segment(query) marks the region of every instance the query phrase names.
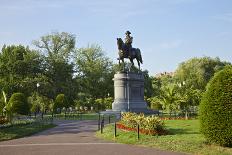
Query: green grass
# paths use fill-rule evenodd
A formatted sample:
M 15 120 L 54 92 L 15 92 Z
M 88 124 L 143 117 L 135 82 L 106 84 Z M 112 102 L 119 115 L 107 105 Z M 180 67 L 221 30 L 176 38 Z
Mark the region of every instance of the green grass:
M 61 114 L 56 114 L 54 115 L 54 119 L 60 119 L 64 120 L 62 119 L 71 120 L 98 120 L 98 113 L 93 113 L 77 114 L 66 114 L 66 118 L 65 119 L 65 114 L 63 113 Z M 48 116 L 51 117 L 51 115 Z
M 97 113 L 92 113 L 76 114 L 67 114 L 65 119 L 65 115 L 63 112 L 62 114 L 58 114 L 54 115 L 54 119 L 67 120 L 98 120 L 99 118 L 99 114 Z M 110 120 L 112 123 L 114 119 L 115 121 L 115 116 L 111 115 L 113 116 L 110 116 Z M 109 116 L 105 116 L 105 118 L 104 118 L 107 123 L 109 120 Z M 43 117 L 47 117 L 51 118 L 51 115 L 47 115 Z M 101 118 L 102 120 L 102 115 Z
M 158 148 L 164 150 L 166 150 L 178 152 L 183 152 L 193 154 L 216 155 L 232 155 L 232 148 L 228 148 L 212 145 L 207 145 L 204 137 L 200 134 L 199 129 L 199 121 L 197 120 L 167 120 L 166 122 L 165 120 L 166 128 L 170 133 L 168 135 L 162 136 L 158 136 L 140 135 L 140 140 L 137 140 L 137 133 L 133 132 L 128 132 L 117 129 L 117 136 L 118 137 L 114 138 L 114 129 L 113 125 L 109 125 L 104 128 L 104 135 L 99 132 L 96 133 L 96 136 L 104 139 L 111 140 L 121 143 L 132 144 L 143 146 Z
M 53 127 L 57 125 L 38 122 L 34 122 L 34 123 L 25 124 L 21 124 L 13 125 L 9 127 L 1 128 L 0 131 L 0 141 L 8 140 L 13 139 L 19 138 L 31 135 L 36 133 Z

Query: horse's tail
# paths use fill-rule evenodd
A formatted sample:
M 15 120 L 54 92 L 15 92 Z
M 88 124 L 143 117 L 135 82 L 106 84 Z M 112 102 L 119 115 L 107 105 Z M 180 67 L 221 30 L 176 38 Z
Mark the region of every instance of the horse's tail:
M 143 63 L 141 52 L 139 48 L 138 49 L 138 56 L 139 60 L 141 63 L 142 65 Z

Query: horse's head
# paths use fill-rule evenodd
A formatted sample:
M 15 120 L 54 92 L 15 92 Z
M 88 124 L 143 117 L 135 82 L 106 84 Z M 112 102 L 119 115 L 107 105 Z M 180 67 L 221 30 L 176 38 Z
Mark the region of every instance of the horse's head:
M 123 41 L 121 38 L 117 38 L 117 43 L 119 51 L 120 50 L 122 50 L 124 42 Z

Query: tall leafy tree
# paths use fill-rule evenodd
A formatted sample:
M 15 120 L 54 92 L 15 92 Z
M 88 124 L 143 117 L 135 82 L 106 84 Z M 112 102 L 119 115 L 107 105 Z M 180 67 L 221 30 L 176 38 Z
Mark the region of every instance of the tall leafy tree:
M 76 51 L 75 62 L 76 60 L 77 72 L 78 74 L 76 79 L 80 85 L 80 91 L 90 96 L 95 99 L 100 98 L 106 97 L 108 93 L 111 95 L 113 94 L 113 82 L 112 80 L 113 76 L 112 63 L 109 59 L 109 58 L 105 56 L 103 51 L 100 46 L 96 45 L 91 45 L 86 48 L 81 48 Z
M 57 60 L 58 59 L 68 59 L 72 51 L 74 50 L 76 41 L 75 35 L 65 32 L 60 32 L 62 33 L 56 32 L 52 32 L 52 33 L 42 36 L 39 40 L 35 40 L 34 39 L 33 44 L 44 52 L 48 57 L 48 58 Z
M 10 46 L 3 46 L 2 50 L 0 54 L 0 88 L 1 88 L 10 96 L 15 92 L 23 92 L 27 95 L 35 89 L 35 85 L 36 81 L 35 82 L 37 76 L 43 72 L 42 66 L 43 62 L 41 55 L 37 52 L 21 45 L 17 46 L 14 45 Z
M 185 116 L 187 119 L 190 111 L 190 108 L 194 106 L 198 106 L 203 92 L 205 91 L 206 86 L 209 81 L 214 75 L 215 73 L 224 68 L 224 66 L 225 66 L 231 63 L 226 62 L 222 62 L 219 58 L 201 57 L 203 58 L 193 58 L 184 62 L 179 65 L 175 73 L 174 80 L 175 78 L 176 82 L 179 86 L 178 92 L 181 99 L 180 106 L 181 110 L 185 113 Z
M 203 57 L 201 58 L 193 58 L 184 62 L 179 65 L 175 73 L 175 78 L 176 78 L 178 82 L 183 82 L 183 81 L 194 89 L 198 89 L 204 91 L 206 86 L 206 85 L 213 76 L 215 72 L 219 71 L 219 70 L 223 69 L 223 67 L 231 63 L 226 62 L 223 62 L 218 58 Z
M 54 32 L 47 35 L 42 36 L 39 40 L 33 41 L 33 43 L 38 49 L 44 53 L 46 62 L 45 64 L 46 68 L 45 76 L 50 80 L 47 81 L 51 87 L 50 88 L 49 93 L 50 91 L 50 97 L 54 98 L 57 94 L 62 93 L 66 94 L 67 96 L 70 100 L 74 99 L 74 86 L 76 86 L 72 83 L 74 82 L 73 78 L 74 70 L 74 65 L 72 62 L 72 57 L 71 57 L 75 48 L 75 44 L 76 40 L 75 35 L 64 32 L 58 33 L 60 32 Z

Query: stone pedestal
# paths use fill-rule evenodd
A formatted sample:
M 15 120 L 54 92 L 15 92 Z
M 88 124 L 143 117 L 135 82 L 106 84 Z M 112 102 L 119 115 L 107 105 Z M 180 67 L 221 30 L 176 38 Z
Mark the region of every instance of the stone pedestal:
M 127 73 L 118 73 L 114 75 L 114 101 L 112 105 L 112 110 L 115 111 L 119 111 L 126 112 L 124 111 L 137 112 L 137 113 L 141 112 L 145 113 L 149 111 L 147 108 L 147 104 L 144 100 L 144 77 L 142 73 L 137 73 L 129 72 Z

